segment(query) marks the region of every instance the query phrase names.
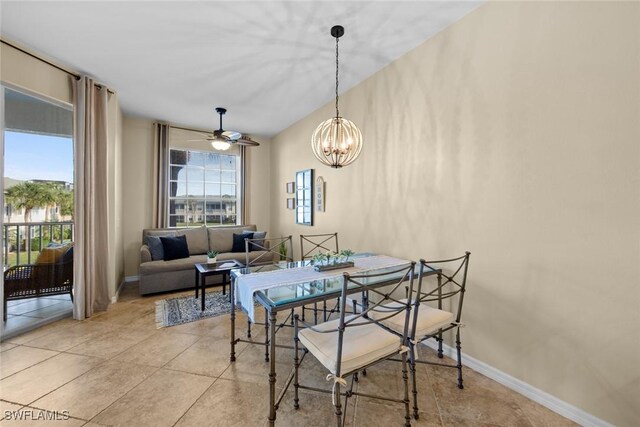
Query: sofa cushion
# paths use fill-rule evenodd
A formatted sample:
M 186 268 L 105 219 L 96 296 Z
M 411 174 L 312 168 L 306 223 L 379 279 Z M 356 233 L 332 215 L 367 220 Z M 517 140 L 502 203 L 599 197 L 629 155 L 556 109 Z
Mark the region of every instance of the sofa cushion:
M 206 254 L 209 249 L 209 245 L 207 229 L 204 225 L 197 228 L 183 229 L 176 231 L 176 235 L 182 235 L 186 236 L 189 251 L 189 255 Z
M 233 244 L 231 252 L 235 253 L 242 252 L 244 253 L 246 248 L 245 241 L 247 239 L 253 239 L 253 233 L 244 231 L 240 234 L 233 234 Z
M 268 251 L 253 251 L 249 253 L 249 262 L 253 262 L 257 259 L 259 263 L 270 263 L 278 260 L 279 256 L 275 254 Z M 245 252 L 239 253 L 228 252 L 217 255 L 217 260 L 220 261 L 236 260 L 244 265 L 246 262 L 246 256 Z
M 152 260 L 164 260 L 164 251 L 162 243 L 159 236 L 149 235 L 145 239 L 145 243 L 147 244 Z
M 147 262 L 140 265 L 140 275 L 146 275 L 178 271 L 189 270 L 194 271 L 194 265 L 197 263 L 207 263 L 207 255 L 195 255 L 187 258 L 184 258 L 167 261 L 161 261 L 163 260 Z
M 166 261 L 184 258 L 189 258 L 189 249 L 185 234 L 180 236 L 170 237 L 160 237 L 163 246 L 164 254 L 164 260 Z
M 233 233 L 241 233 L 243 230 L 256 231 L 256 225 L 248 225 L 246 226 L 224 227 L 212 227 L 208 228 L 209 246 L 209 250 L 215 251 L 222 253 L 231 252 L 233 245 Z

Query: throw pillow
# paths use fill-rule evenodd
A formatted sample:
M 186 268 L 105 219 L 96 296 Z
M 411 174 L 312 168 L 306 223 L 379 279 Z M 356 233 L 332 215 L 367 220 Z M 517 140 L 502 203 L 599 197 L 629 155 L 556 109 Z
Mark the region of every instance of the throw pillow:
M 189 258 L 189 251 L 186 236 L 182 235 L 181 236 L 169 237 L 159 237 L 162 243 L 164 254 L 164 260 L 167 261 L 176 259 Z
M 263 250 L 260 248 L 265 246 L 265 244 L 264 240 L 266 237 L 267 232 L 265 231 L 258 231 L 254 232 L 246 230 L 244 230 L 242 234 L 246 234 L 253 233 L 253 239 L 256 240 L 254 245 L 258 245 L 261 247 L 253 247 L 252 246 L 251 251 L 257 250 Z
M 43 248 L 36 260 L 35 264 L 54 264 L 58 263 L 66 252 L 68 251 L 72 244 L 68 245 L 64 245 L 57 243 L 50 243 L 47 247 Z
M 244 232 L 246 233 L 237 234 L 233 233 L 233 244 L 231 253 L 232 252 L 245 252 L 245 239 L 252 239 L 254 234 L 253 232 L 247 232 L 249 233 Z
M 160 236 L 155 236 L 149 235 L 145 237 L 145 242 L 149 248 L 152 260 L 164 260 L 164 251 L 162 241 L 160 240 Z

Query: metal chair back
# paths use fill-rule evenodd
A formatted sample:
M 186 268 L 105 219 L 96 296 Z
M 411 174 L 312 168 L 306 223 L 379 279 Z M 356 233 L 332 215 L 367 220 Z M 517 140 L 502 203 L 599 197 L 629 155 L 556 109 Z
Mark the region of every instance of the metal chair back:
M 293 258 L 292 235 L 286 237 L 255 239 L 245 238 L 245 267 L 250 267 L 258 265 L 272 264 L 278 260 L 280 261 L 293 262 Z M 264 252 L 252 259 L 251 252 L 261 251 Z
M 338 239 L 338 232 L 334 233 L 309 235 L 300 235 L 301 260 L 311 259 L 316 254 L 323 251 L 328 252 L 339 252 Z
M 455 258 L 442 260 L 428 261 L 421 259 L 419 265 L 419 272 L 417 298 L 415 298 L 416 310 L 414 311 L 413 328 L 414 332 L 417 321 L 418 309 L 420 304 L 430 302 L 437 302 L 438 309 L 443 310 L 443 301 L 457 297 L 457 302 L 451 311 L 455 313 L 455 322 L 459 325 L 461 318 L 470 256 L 470 252 L 466 252 L 463 256 Z M 429 290 L 423 283 L 423 279 L 435 276 L 437 283 L 436 287 Z M 424 273 L 434 272 L 436 275 L 424 276 Z M 410 291 L 408 295 L 413 295 Z

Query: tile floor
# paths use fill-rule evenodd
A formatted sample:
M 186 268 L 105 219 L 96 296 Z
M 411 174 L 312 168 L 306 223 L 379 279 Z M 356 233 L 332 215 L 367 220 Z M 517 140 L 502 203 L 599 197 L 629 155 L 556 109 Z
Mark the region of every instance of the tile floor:
M 65 319 L 3 342 L 0 348 L 0 416 L 2 425 L 46 425 L 45 421 L 16 421 L 5 418 L 6 411 L 38 414 L 33 410 L 68 411 L 71 419 L 48 422 L 57 426 L 94 426 L 107 425 L 146 426 L 266 426 L 268 390 L 267 378 L 268 364 L 264 362 L 263 347 L 240 344 L 237 363 L 230 364 L 228 360 L 229 315 L 159 330 L 155 328 L 155 301 L 168 296 L 139 297 L 136 284 L 130 284 L 125 288 L 120 301 L 104 313 L 82 322 Z M 421 365 L 419 369 L 421 416 L 411 424 L 418 426 L 567 426 L 575 424 L 470 369 L 465 370 L 465 390 L 457 390 L 454 370 Z M 330 395 L 301 392 L 300 410 L 292 409 L 292 393 L 288 392 L 278 412 L 277 426 L 316 426 L 335 425 Z M 350 399 L 347 409 L 347 426 L 403 425 L 403 406 L 358 397 Z M 357 385 L 359 391 L 367 393 L 395 393 L 400 390 L 399 363 L 386 362 L 374 368 Z M 301 382 L 328 389 L 323 368 L 311 357 L 306 357 L 301 374 Z M 291 350 L 279 349 L 277 368 L 278 378 L 284 378 L 290 369 Z M 421 358 L 434 358 L 434 353 L 426 348 L 421 351 Z M 259 338 L 262 331 L 256 329 L 253 336 Z M 285 341 L 289 332 L 285 332 L 279 339 Z
M 45 297 L 15 300 L 7 301 L 7 320 L 4 324 L 4 333 L 10 333 L 19 329 L 27 328 L 31 325 L 41 322 L 48 318 L 52 318 L 71 313 L 73 306 L 69 295 L 55 295 Z

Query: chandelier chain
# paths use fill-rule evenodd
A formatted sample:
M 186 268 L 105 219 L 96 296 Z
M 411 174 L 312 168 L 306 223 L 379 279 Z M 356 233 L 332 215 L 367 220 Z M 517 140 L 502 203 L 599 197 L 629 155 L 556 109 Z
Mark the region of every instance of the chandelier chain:
M 336 117 L 339 117 L 339 60 L 338 47 L 339 37 L 336 37 L 336 89 L 335 87 L 336 95 L 336 99 L 335 103 L 336 111 Z

